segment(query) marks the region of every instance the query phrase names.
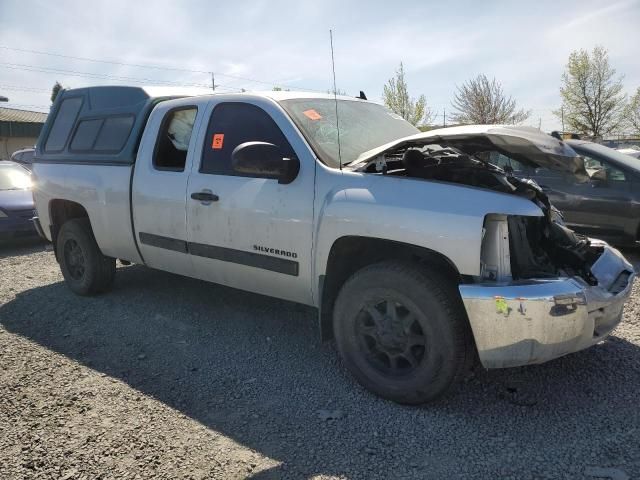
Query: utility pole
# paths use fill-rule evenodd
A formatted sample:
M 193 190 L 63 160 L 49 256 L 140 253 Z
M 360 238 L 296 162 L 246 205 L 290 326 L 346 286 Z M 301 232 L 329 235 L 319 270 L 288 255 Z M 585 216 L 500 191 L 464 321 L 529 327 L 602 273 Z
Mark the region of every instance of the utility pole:
M 443 107 L 443 126 L 446 127 L 446 107 Z
M 564 106 L 561 106 L 561 114 L 562 130 L 562 134 L 564 134 L 564 128 L 565 130 L 564 123 Z
M 214 72 L 211 72 L 211 78 L 212 90 L 215 91 L 215 87 Z
M 541 127 L 541 117 L 539 117 L 539 124 L 538 128 L 540 131 Z

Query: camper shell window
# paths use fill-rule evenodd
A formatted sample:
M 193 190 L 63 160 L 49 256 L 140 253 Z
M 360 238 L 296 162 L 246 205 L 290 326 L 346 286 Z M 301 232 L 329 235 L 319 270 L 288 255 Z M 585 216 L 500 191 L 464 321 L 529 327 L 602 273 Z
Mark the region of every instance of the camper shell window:
M 45 145 L 45 152 L 54 152 L 63 151 L 70 133 L 74 125 L 83 102 L 82 97 L 71 97 L 63 100 L 57 114 L 52 126 Z
M 134 122 L 134 117 L 130 115 L 125 116 L 116 116 L 100 118 L 86 119 L 80 120 L 76 129 L 70 148 L 71 151 L 90 153 L 117 153 L 121 151 L 125 144 L 131 132 Z
M 96 139 L 104 120 L 102 119 L 93 119 L 91 120 L 84 120 L 80 121 L 77 128 L 70 146 L 70 151 L 89 151 L 92 149 Z
M 161 102 L 185 96 L 177 90 L 156 87 L 106 86 L 98 86 L 67 90 L 61 90 L 43 128 L 35 150 L 35 163 L 60 163 L 114 165 L 130 165 L 135 163 L 139 145 L 146 123 L 153 108 Z
M 94 148 L 95 152 L 120 152 L 129 136 L 134 120 L 134 116 L 120 116 L 118 117 L 107 117 L 98 135 Z

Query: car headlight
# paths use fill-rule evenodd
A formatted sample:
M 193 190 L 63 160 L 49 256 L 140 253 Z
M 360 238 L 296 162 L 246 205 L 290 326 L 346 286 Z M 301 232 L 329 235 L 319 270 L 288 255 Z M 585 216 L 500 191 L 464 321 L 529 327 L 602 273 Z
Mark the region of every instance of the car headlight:
M 0 218 L 7 218 L 8 216 L 1 208 L 0 211 Z

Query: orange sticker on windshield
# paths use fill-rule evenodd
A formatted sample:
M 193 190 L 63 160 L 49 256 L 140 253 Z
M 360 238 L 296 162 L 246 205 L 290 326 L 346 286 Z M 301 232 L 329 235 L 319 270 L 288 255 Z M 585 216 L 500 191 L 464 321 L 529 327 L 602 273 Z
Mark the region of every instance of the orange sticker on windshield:
M 224 134 L 218 133 L 220 134 L 214 134 L 213 136 L 212 145 L 212 149 L 221 149 L 223 148 Z
M 308 118 L 312 120 L 318 120 L 322 119 L 322 117 L 317 111 L 313 109 L 310 109 L 303 112 L 303 114 Z

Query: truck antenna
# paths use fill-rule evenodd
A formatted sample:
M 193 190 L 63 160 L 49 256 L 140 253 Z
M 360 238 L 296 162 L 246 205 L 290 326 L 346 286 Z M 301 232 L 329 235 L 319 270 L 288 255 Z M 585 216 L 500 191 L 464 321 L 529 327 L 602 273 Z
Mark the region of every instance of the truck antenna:
M 340 170 L 342 170 L 341 152 L 340 137 L 340 133 L 338 112 L 337 91 L 336 85 L 335 64 L 334 58 L 333 37 L 331 28 L 329 32 L 330 34 L 331 58 L 332 62 L 333 82 L 333 88 L 335 107 L 336 118 L 337 136 L 338 149 L 339 165 Z

